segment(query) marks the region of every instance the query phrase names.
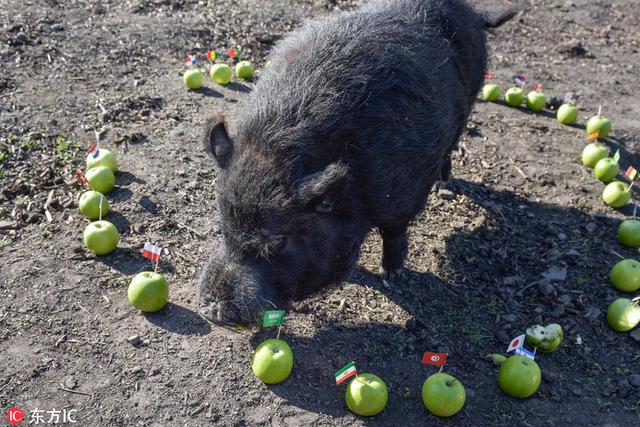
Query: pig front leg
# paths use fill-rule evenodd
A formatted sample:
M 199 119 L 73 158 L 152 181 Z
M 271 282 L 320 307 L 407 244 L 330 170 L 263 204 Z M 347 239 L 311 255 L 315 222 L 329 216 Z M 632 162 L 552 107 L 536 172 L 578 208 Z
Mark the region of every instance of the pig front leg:
M 407 254 L 408 249 L 407 224 L 400 226 L 382 227 L 379 229 L 383 240 L 383 250 L 382 263 L 380 272 L 381 278 L 384 282 L 393 283 L 400 281 L 403 270 L 403 264 Z

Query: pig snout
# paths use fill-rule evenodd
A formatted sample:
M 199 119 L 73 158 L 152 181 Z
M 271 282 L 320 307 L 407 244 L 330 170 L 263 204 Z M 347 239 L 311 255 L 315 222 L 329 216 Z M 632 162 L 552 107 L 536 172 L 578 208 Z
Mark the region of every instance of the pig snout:
M 282 302 L 276 291 L 275 284 L 271 278 L 268 269 L 264 269 L 258 264 L 250 261 L 242 262 L 231 261 L 223 255 L 216 253 L 210 257 L 200 277 L 198 287 L 200 311 L 205 318 L 215 323 L 225 325 L 257 323 L 265 310 L 282 307 Z

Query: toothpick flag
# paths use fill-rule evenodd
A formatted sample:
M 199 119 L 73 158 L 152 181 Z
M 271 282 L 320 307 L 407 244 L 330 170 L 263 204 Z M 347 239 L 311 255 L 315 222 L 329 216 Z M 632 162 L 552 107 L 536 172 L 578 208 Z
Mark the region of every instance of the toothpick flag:
M 518 336 L 511 341 L 507 350 L 507 353 L 522 347 L 524 343 L 525 335 L 523 334 L 519 336 Z
M 494 74 L 489 72 L 485 72 L 487 73 L 484 73 L 484 80 L 490 80 L 494 78 Z
M 341 369 L 335 374 L 336 381 L 336 385 L 340 384 L 352 376 L 357 375 L 357 370 L 355 364 L 355 362 L 351 362 L 345 366 Z
M 543 87 L 544 86 L 540 83 L 539 83 L 535 85 L 534 84 L 533 90 L 538 92 L 541 91 L 542 91 Z
M 162 248 L 156 246 L 148 242 L 144 244 L 144 248 L 142 253 L 143 257 L 147 258 L 154 262 L 158 262 L 160 258 L 162 250 Z
M 631 181 L 633 181 L 637 175 L 637 171 L 633 166 L 629 166 L 625 174 Z
M 89 152 L 95 160 L 99 155 L 99 149 L 97 143 L 92 143 L 94 144 L 90 147 Z
M 617 149 L 613 156 L 613 160 L 617 163 L 619 162 L 620 158 L 620 151 L 618 150 Z
M 264 312 L 263 321 L 263 327 L 281 326 L 284 321 L 285 315 L 285 310 L 270 310 Z
M 447 353 L 443 353 L 425 352 L 422 358 L 421 363 L 431 365 L 443 366 L 446 362 L 448 355 Z
M 524 86 L 527 80 L 525 76 L 517 75 L 515 76 L 513 76 L 513 80 L 516 84 L 520 86 Z
M 533 360 L 535 360 L 535 356 L 536 352 L 535 350 L 532 352 L 524 348 L 525 347 L 515 348 L 515 354 L 518 355 L 523 355 Z
M 228 56 L 233 59 L 235 59 L 237 57 L 238 53 L 236 49 L 234 48 L 230 48 L 228 51 Z
M 81 184 L 85 184 L 88 182 L 83 172 L 79 170 L 78 169 L 75 173 L 75 176 L 79 183 Z
M 207 58 L 211 61 L 213 61 L 218 58 L 218 53 L 214 51 L 208 51 L 207 54 Z
M 188 65 L 195 65 L 197 61 L 195 56 L 187 56 L 185 59 L 185 63 Z

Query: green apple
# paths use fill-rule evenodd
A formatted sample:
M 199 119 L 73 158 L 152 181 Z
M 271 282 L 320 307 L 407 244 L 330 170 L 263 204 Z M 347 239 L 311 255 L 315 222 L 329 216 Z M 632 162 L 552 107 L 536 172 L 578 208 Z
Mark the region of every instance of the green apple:
M 620 298 L 613 301 L 608 308 L 607 315 L 607 320 L 610 327 L 617 332 L 626 332 L 636 327 L 640 322 L 640 306 L 636 303 L 628 299 Z
M 628 247 L 636 248 L 640 247 L 640 221 L 633 219 L 629 220 L 624 220 L 620 225 L 618 231 L 618 241 L 622 244 Z
M 105 166 L 97 166 L 85 172 L 85 177 L 89 184 L 90 188 L 103 194 L 107 194 L 112 191 L 115 185 L 115 177 L 111 169 Z
M 227 64 L 223 63 L 219 63 L 213 65 L 210 70 L 210 75 L 214 82 L 221 85 L 226 85 L 231 81 L 232 75 L 232 70 Z
M 86 166 L 87 170 L 91 169 L 98 166 L 106 166 L 115 174 L 118 169 L 118 163 L 115 154 L 110 151 L 109 149 L 99 148 L 99 152 L 98 157 L 94 158 L 92 154 L 88 154 L 86 161 Z
M 168 303 L 169 289 L 166 279 L 159 273 L 149 271 L 145 271 L 138 274 L 133 278 L 128 288 L 128 298 L 130 303 L 137 309 L 141 311 L 150 313 L 158 311 L 164 307 Z
M 102 217 L 106 216 L 109 211 L 109 203 L 105 196 L 98 192 L 91 190 L 82 194 L 79 200 L 79 209 L 83 215 L 92 220 L 99 219 L 100 217 L 100 206 L 102 203 Z
M 619 208 L 627 204 L 631 197 L 631 192 L 628 185 L 620 181 L 613 181 L 605 186 L 602 194 L 602 198 L 605 203 L 606 204 L 614 208 Z
M 198 89 L 203 87 L 205 82 L 205 76 L 200 70 L 196 69 L 190 69 L 184 72 L 183 78 L 183 82 L 185 86 L 189 89 Z
M 237 76 L 242 79 L 249 80 L 254 77 L 254 69 L 252 63 L 248 61 L 244 60 L 237 63 L 235 67 L 235 71 Z
M 288 344 L 282 340 L 274 339 L 268 339 L 259 344 L 254 353 L 252 359 L 252 369 L 255 375 L 262 381 L 267 384 L 277 384 L 283 382 L 290 375 L 293 365 L 293 354 Z
M 115 226 L 110 222 L 102 220 L 88 224 L 83 233 L 83 239 L 86 247 L 97 255 L 104 255 L 110 253 L 116 249 L 119 241 L 119 235 Z
M 609 133 L 611 129 L 611 124 L 610 120 L 605 117 L 601 115 L 597 115 L 592 117 L 587 121 L 586 125 L 586 129 L 587 135 L 598 132 L 597 138 L 605 138 Z
M 541 376 L 541 372 L 539 367 L 535 361 L 523 355 L 515 355 L 508 358 L 505 362 L 500 365 L 498 376 L 498 381 L 501 388 L 505 393 L 513 397 L 520 398 L 527 398 L 534 394 L 540 385 Z
M 575 105 L 568 103 L 564 103 L 558 108 L 557 113 L 557 121 L 562 124 L 569 125 L 574 124 L 577 120 L 579 113 L 579 109 Z
M 517 107 L 521 105 L 524 99 L 524 93 L 522 87 L 510 87 L 505 94 L 504 99 L 506 104 L 513 107 Z
M 498 84 L 492 83 L 486 83 L 482 89 L 482 98 L 487 101 L 493 102 L 497 101 L 500 97 L 500 88 Z
M 633 259 L 627 259 L 619 261 L 611 270 L 609 276 L 612 284 L 617 290 L 624 292 L 634 292 L 640 289 L 640 262 Z
M 601 159 L 596 163 L 594 170 L 595 178 L 604 183 L 608 183 L 614 180 L 618 174 L 620 170 L 620 168 L 617 161 L 609 157 Z
M 563 341 L 563 330 L 560 324 L 550 324 L 544 327 L 539 325 L 532 326 L 526 330 L 526 339 L 534 346 L 544 352 L 552 352 L 558 349 Z
M 526 105 L 529 110 L 533 112 L 538 112 L 543 110 L 546 104 L 546 99 L 545 94 L 539 91 L 532 91 L 527 94 L 526 101 Z
M 347 387 L 345 398 L 347 405 L 352 412 L 362 416 L 374 416 L 381 412 L 386 406 L 388 398 L 388 393 L 387 388 L 383 380 L 377 376 L 370 373 L 359 374 L 351 380 Z
M 608 149 L 603 145 L 597 142 L 593 142 L 588 144 L 587 144 L 583 150 L 581 158 L 583 165 L 589 167 L 594 168 L 598 161 L 604 158 L 608 157 Z
M 434 415 L 441 417 L 448 417 L 453 415 L 460 411 L 464 405 L 466 397 L 465 389 L 461 382 L 449 374 L 443 373 L 436 373 L 427 378 L 424 383 L 422 389 L 422 400 L 427 409 Z

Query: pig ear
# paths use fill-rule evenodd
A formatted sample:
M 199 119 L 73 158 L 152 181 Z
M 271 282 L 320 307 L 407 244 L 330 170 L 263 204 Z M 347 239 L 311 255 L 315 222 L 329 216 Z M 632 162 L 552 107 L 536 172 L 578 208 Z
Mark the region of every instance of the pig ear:
M 334 204 L 346 185 L 348 177 L 348 167 L 340 163 L 333 163 L 328 166 L 322 171 L 307 176 L 295 182 L 296 190 L 296 200 L 300 205 L 312 207 L 317 211 L 323 213 L 329 213 L 333 208 Z
M 225 169 L 229 164 L 233 155 L 234 150 L 233 143 L 228 134 L 225 120 L 223 114 L 217 114 L 206 122 L 203 142 L 205 150 L 216 160 L 221 169 Z

